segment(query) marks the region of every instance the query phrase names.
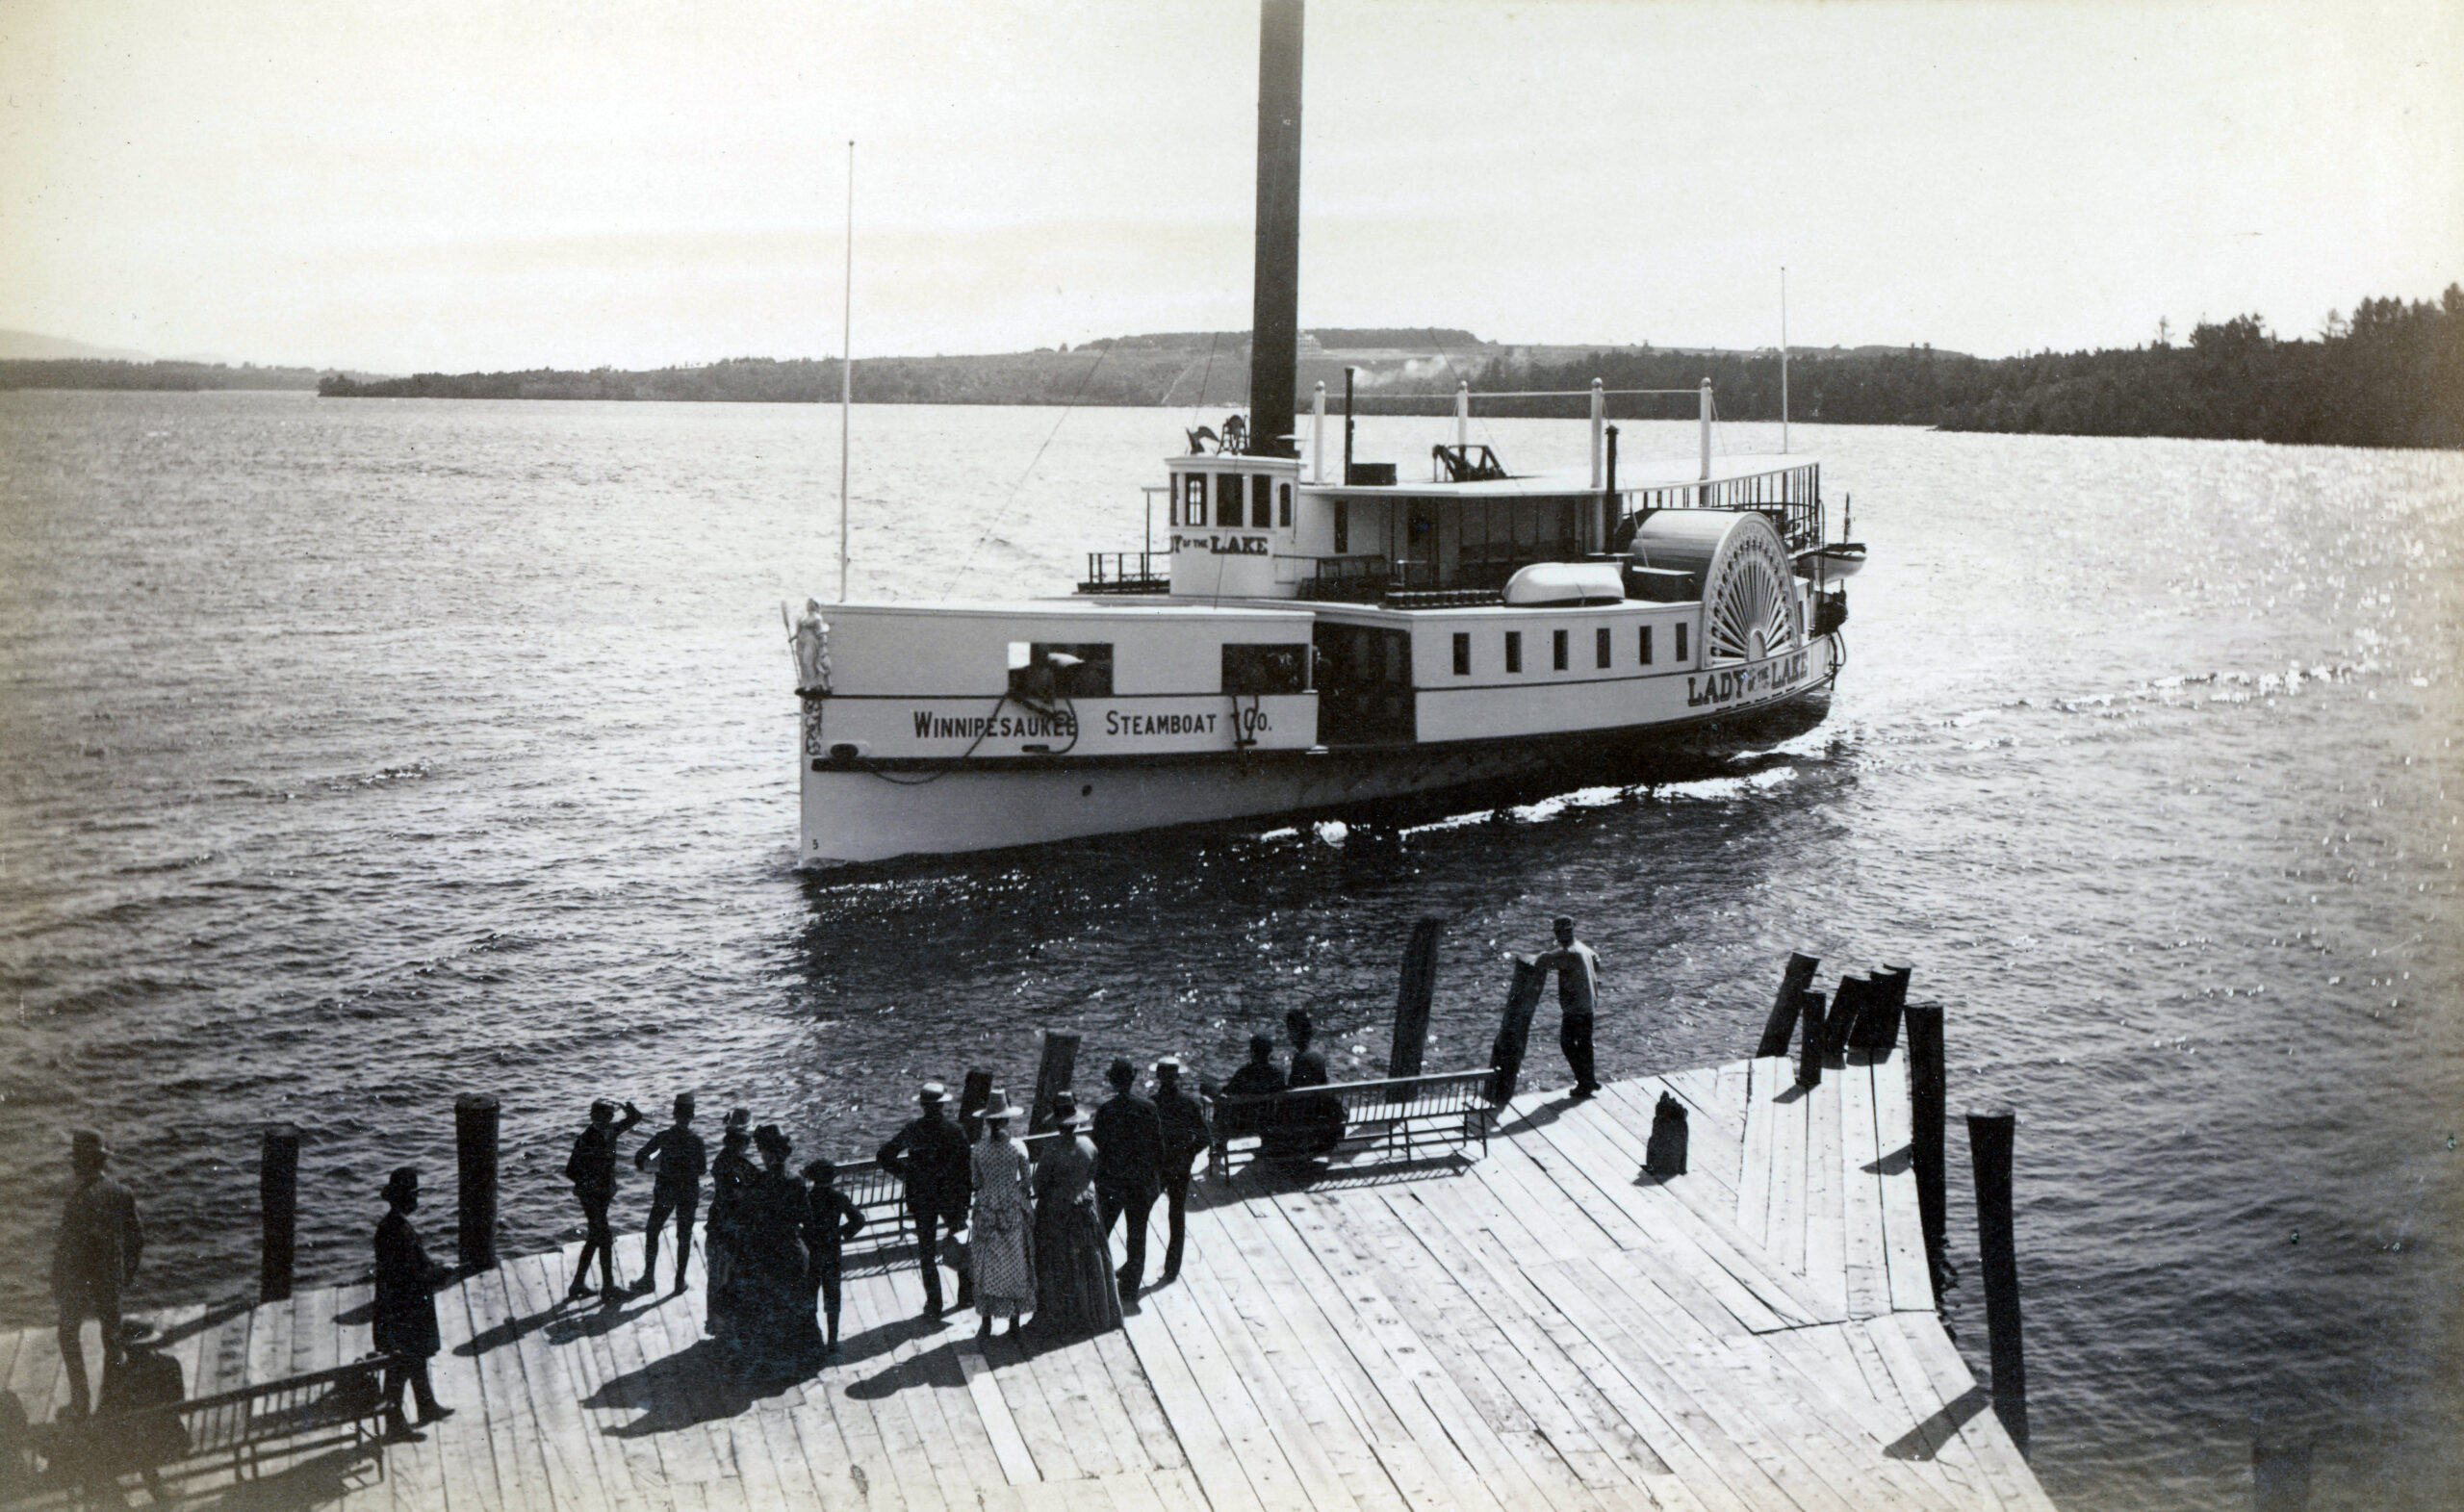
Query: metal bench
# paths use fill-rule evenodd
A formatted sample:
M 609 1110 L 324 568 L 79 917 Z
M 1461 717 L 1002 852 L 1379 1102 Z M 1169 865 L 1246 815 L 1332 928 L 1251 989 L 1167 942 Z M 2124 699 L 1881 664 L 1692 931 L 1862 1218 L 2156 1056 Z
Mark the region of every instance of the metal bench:
M 38 1431 L 33 1447 L 58 1480 L 93 1482 L 226 1456 L 234 1479 L 255 1479 L 265 1459 L 291 1456 L 346 1443 L 355 1448 L 381 1441 L 386 1414 L 382 1378 L 388 1358 L 374 1355 L 338 1368 L 246 1386 L 203 1397 L 129 1410 L 100 1413 L 81 1423 L 56 1423 Z M 381 1479 L 384 1459 L 375 1458 Z

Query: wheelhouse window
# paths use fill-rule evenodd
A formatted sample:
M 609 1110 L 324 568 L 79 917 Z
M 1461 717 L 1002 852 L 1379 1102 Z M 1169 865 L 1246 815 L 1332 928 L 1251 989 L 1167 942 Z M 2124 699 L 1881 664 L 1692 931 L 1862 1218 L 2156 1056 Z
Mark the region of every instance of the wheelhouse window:
M 1217 525 L 1237 527 L 1243 525 L 1243 491 L 1241 474 L 1223 474 L 1218 481 Z
M 1030 704 L 1046 704 L 1057 698 L 1110 698 L 1113 688 L 1113 643 L 1040 643 L 1011 642 L 1008 647 L 1010 693 Z
M 1273 480 L 1266 474 L 1253 474 L 1250 479 L 1250 525 L 1254 528 L 1268 528 L 1271 526 L 1272 492 Z
M 1467 632 L 1456 632 L 1451 636 L 1452 671 L 1456 676 L 1468 676 L 1471 671 L 1471 635 Z
M 1511 674 L 1519 674 L 1522 670 L 1522 635 L 1520 631 L 1507 631 L 1504 635 L 1504 653 L 1505 670 Z
M 1278 525 L 1282 527 L 1290 527 L 1292 524 L 1292 485 L 1288 482 L 1277 485 L 1278 506 Z
M 1193 527 L 1204 526 L 1207 522 L 1207 497 L 1206 474 L 1199 473 L 1184 474 L 1181 502 L 1182 506 L 1177 522 Z

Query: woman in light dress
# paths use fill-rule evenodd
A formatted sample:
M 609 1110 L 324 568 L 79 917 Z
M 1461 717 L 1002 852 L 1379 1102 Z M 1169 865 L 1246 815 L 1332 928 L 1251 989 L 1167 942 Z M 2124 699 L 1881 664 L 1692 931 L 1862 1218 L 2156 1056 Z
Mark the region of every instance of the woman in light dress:
M 1025 1115 L 998 1094 L 983 1115 L 985 1134 L 972 1150 L 973 1199 L 969 1217 L 969 1249 L 974 1271 L 974 1304 L 982 1319 L 978 1344 L 988 1343 L 995 1320 L 1009 1319 L 1008 1338 L 1017 1340 L 1021 1316 L 1035 1308 L 1037 1292 L 1033 1242 L 1034 1210 L 1026 1153 L 1011 1136 L 1012 1123 Z
M 1095 1148 L 1088 1135 L 1091 1115 L 1077 1111 L 1073 1103 L 1060 1110 L 1062 1131 L 1042 1151 L 1035 1171 L 1037 1287 L 1036 1322 L 1039 1334 L 1053 1339 L 1078 1338 L 1119 1326 L 1122 1320 L 1118 1290 L 1092 1186 Z

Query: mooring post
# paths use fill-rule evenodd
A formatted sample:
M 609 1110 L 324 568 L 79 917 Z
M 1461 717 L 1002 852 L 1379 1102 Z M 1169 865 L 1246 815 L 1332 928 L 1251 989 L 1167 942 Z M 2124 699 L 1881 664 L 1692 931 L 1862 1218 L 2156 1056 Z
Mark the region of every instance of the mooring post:
M 1852 1044 L 1875 1059 L 1884 1059 L 1895 1048 L 1912 969 L 1906 966 L 1887 966 L 1870 975 L 1872 983 L 1867 1002 L 1853 1034 Z
M 1515 955 L 1513 978 L 1500 1031 L 1493 1043 L 1489 1101 L 1500 1108 L 1514 1096 L 1531 1023 L 1547 979 L 1547 969 L 1530 958 Z
M 1826 1061 L 1837 1061 L 1844 1065 L 1849 1043 L 1871 997 L 1872 985 L 1866 977 L 1843 975 L 1831 1000 L 1824 1039 Z
M 1076 1031 L 1049 1030 L 1044 1033 L 1042 1050 L 1030 1115 L 1029 1133 L 1042 1132 L 1054 1126 L 1056 1100 L 1070 1088 L 1081 1037 Z
M 293 1295 L 295 1246 L 296 1198 L 299 1136 L 295 1125 L 280 1123 L 266 1127 L 261 1140 L 260 1181 L 262 1234 L 260 1301 L 283 1301 Z
M 958 1110 L 958 1123 L 969 1143 L 975 1143 L 981 1133 L 983 1113 L 991 1103 L 993 1094 L 992 1072 L 984 1068 L 970 1068 L 964 1075 Z
M 2305 1512 L 2310 1494 L 2313 1441 L 2308 1434 L 2272 1434 L 2263 1428 L 2254 1435 L 2252 1452 L 2254 1512 Z
M 1908 1004 L 1905 1010 L 1912 1118 L 1912 1163 L 1916 1182 L 1921 1226 L 1937 1300 L 1956 1277 L 1946 1255 L 1945 1123 L 1946 1096 L 1942 1005 L 1931 1001 Z
M 1387 1075 L 1392 1079 L 1422 1074 L 1433 996 L 1437 946 L 1443 920 L 1425 916 L 1416 921 L 1402 962 L 1394 1034 Z
M 483 1093 L 463 1093 L 455 1101 L 458 1214 L 457 1245 L 459 1266 L 466 1271 L 483 1270 L 497 1265 L 498 1196 L 500 1112 L 498 1097 Z
M 1757 1058 L 1785 1057 L 1801 1006 L 1801 996 L 1809 988 L 1819 966 L 1819 958 L 1791 952 L 1756 1054 Z
M 2007 1108 L 1967 1114 L 1979 1233 L 1980 1259 L 1986 1298 L 1992 1405 L 2007 1433 L 2024 1456 L 2029 1448 L 2020 1306 L 2014 1230 L 2012 1176 L 2015 1117 Z
M 1813 1088 L 1821 1083 L 1826 1027 L 1825 995 L 1818 991 L 1808 990 L 1800 994 L 1801 1044 L 1797 1082 L 1801 1088 Z

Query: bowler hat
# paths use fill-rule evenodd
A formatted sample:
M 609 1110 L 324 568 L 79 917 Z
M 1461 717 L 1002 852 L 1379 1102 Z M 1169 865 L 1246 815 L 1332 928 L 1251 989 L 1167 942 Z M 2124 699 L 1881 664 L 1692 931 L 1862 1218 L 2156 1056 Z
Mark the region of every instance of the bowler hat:
M 763 1124 L 753 1132 L 753 1142 L 764 1152 L 775 1152 L 783 1156 L 792 1148 L 792 1141 L 776 1124 Z
M 99 1132 L 90 1129 L 75 1129 L 70 1134 L 71 1157 L 73 1164 L 100 1166 L 112 1157 Z
M 419 1175 L 416 1167 L 402 1166 L 393 1170 L 380 1193 L 381 1198 L 391 1203 L 405 1195 L 416 1195 L 419 1184 Z

